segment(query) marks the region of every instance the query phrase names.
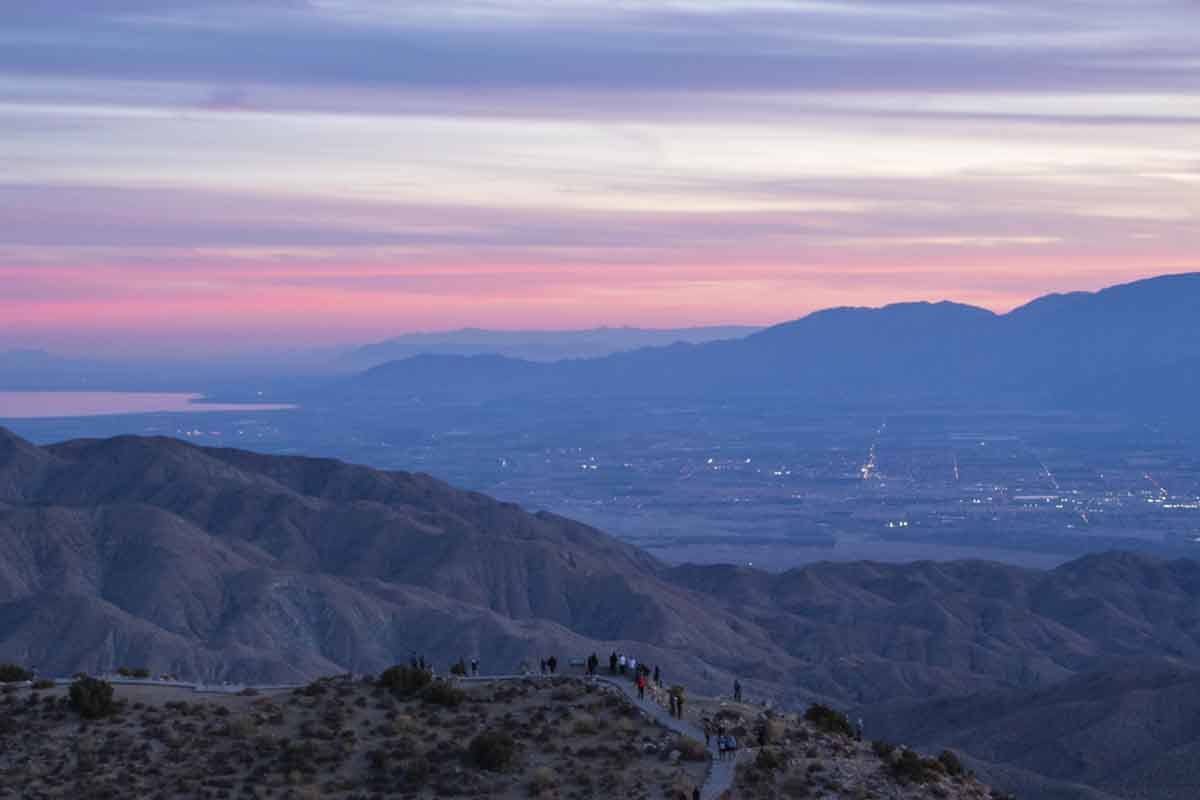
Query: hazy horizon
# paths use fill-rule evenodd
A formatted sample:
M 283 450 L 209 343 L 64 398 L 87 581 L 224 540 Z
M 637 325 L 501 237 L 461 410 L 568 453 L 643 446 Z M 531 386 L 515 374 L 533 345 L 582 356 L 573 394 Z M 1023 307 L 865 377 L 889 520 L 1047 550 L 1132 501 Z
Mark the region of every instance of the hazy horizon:
M 1188 0 L 1038 4 L 1023 0 L 781 3 L 768 0 L 621 3 L 458 0 L 436 5 L 355 0 L 270 0 L 250 6 L 230 0 L 18 0 L 0 47 L 0 232 L 0 340 L 8 347 L 175 353 L 365 341 L 418 329 L 769 324 L 825 307 L 946 298 L 1002 311 L 1046 292 L 1089 288 L 1196 267 L 1200 19 Z
M 92 339 L 77 343 L 72 340 L 56 342 L 53 336 L 36 339 L 25 337 L 7 338 L 0 327 L 0 353 L 44 353 L 55 357 L 110 360 L 180 360 L 210 361 L 214 359 L 253 362 L 266 358 L 334 358 L 364 346 L 380 344 L 407 337 L 434 337 L 473 332 L 488 334 L 524 333 L 548 335 L 608 331 L 634 330 L 648 333 L 674 331 L 731 328 L 762 329 L 800 319 L 810 314 L 839 307 L 881 308 L 890 305 L 912 302 L 948 302 L 976 306 L 1002 315 L 1046 295 L 1073 292 L 1095 292 L 1123 283 L 1192 273 L 1186 269 L 1181 271 L 1136 275 L 1127 281 L 1084 284 L 1068 288 L 1036 293 L 1002 306 L 989 306 L 951 297 L 906 297 L 869 303 L 848 302 L 808 309 L 788 317 L 761 322 L 712 321 L 681 325 L 598 321 L 589 325 L 533 327 L 516 322 L 510 325 L 465 324 L 442 327 L 361 331 L 357 329 L 325 331 L 325 338 L 311 340 L 301 336 L 292 340 L 247 343 L 244 336 L 232 341 L 219 337 L 194 340 L 183 344 L 142 339 L 137 341 Z

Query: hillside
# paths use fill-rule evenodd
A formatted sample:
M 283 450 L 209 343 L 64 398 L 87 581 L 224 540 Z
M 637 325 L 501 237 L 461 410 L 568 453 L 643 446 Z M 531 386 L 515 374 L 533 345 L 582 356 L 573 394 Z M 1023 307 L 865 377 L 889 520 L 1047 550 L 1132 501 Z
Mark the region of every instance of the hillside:
M 877 308 L 842 308 L 826 310 L 734 340 L 647 348 L 606 357 L 535 364 L 515 358 L 470 359 L 443 354 L 390 362 L 312 395 L 311 402 L 335 403 L 370 397 L 411 395 L 475 401 L 508 398 L 659 396 L 727 397 L 784 395 L 794 400 L 854 407 L 914 404 L 1104 409 L 1156 414 L 1175 413 L 1200 401 L 1191 366 L 1200 356 L 1200 273 L 1153 278 L 1096 292 L 1046 296 L 1004 315 L 954 303 L 906 303 Z M 1150 375 L 1152 384 L 1142 387 L 1141 375 Z
M 344 670 L 373 671 L 416 649 L 442 661 L 475 654 L 505 669 L 552 652 L 575 657 L 618 649 L 634 652 L 701 688 L 726 689 L 736 675 L 761 695 L 794 700 L 823 697 L 847 704 L 1041 686 L 1131 655 L 1190 660 L 1200 656 L 1200 564 L 1119 554 L 1093 555 L 1046 573 L 990 563 L 820 564 L 779 574 L 722 566 L 667 568 L 643 552 L 579 523 L 455 489 L 425 475 L 375 470 L 331 461 L 202 448 L 169 439 L 82 440 L 41 448 L 0 432 L 0 657 L 62 674 L 139 662 L 159 671 L 210 679 L 295 680 Z
M 696 596 L 663 580 L 661 565 L 645 554 L 578 523 L 454 489 L 427 476 L 382 472 L 326 460 L 268 457 L 241 451 L 201 449 L 173 440 L 126 437 L 37 448 L 5 432 L 0 435 L 0 656 L 62 674 L 137 661 L 160 671 L 208 678 L 299 679 L 346 669 L 375 670 L 416 649 L 445 658 L 484 653 L 507 667 L 548 652 L 587 654 L 603 643 L 643 642 L 646 652 L 693 677 L 708 668 L 693 655 L 704 652 L 708 665 L 735 662 L 748 644 L 764 655 L 776 650 L 765 636 L 748 627 L 734 634 L 729 615 L 699 610 Z
M 107 671 L 126 664 L 195 679 L 262 682 L 303 681 L 324 674 L 377 672 L 417 651 L 443 667 L 460 657 L 479 657 L 489 672 L 504 673 L 555 653 L 562 661 L 619 650 L 662 668 L 670 681 L 700 693 L 724 693 L 740 678 L 748 697 L 793 706 L 820 699 L 893 726 L 896 740 L 960 748 L 998 780 L 1037 788 L 1028 796 L 1059 797 L 1037 781 L 1079 782 L 1123 792 L 1100 767 L 1119 761 L 1130 724 L 1149 733 L 1131 753 L 1123 775 L 1183 775 L 1199 735 L 1177 718 L 1136 721 L 1142 690 L 1120 676 L 1183 672 L 1200 658 L 1200 562 L 1111 553 L 1090 556 L 1044 572 L 985 562 L 820 564 L 776 574 L 732 566 L 668 566 L 588 526 L 458 490 L 425 475 L 379 471 L 332 461 L 203 448 L 173 440 L 123 437 L 38 447 L 0 430 L 0 660 L 38 667 L 43 674 Z M 1132 697 L 1091 711 L 1085 759 L 1032 760 L 1027 748 L 998 746 L 1004 731 L 1049 732 L 1031 708 L 1080 725 L 1068 693 L 1089 676 L 1101 676 L 1102 697 Z M 956 721 L 982 699 L 1001 698 L 961 731 Z M 930 723 L 899 735 L 917 714 Z
M 207 696 L 155 686 L 117 686 L 108 714 L 83 721 L 63 688 L 39 691 L 6 686 L 0 699 L 5 712 L 0 721 L 0 798 L 160 796 L 351 799 L 371 796 L 537 798 L 639 797 L 648 800 L 689 800 L 698 787 L 706 799 L 719 796 L 711 753 L 702 742 L 656 725 L 651 708 L 611 686 L 567 678 L 472 683 L 459 688 L 438 682 L 414 692 L 379 679 L 324 678 L 295 690 Z M 769 719 L 770 742 L 760 749 L 752 741 L 738 712 L 720 717 L 746 739 L 733 798 L 762 796 L 765 781 L 776 778 L 793 789 L 835 789 L 842 796 L 884 796 L 901 800 L 986 800 L 989 790 L 969 776 L 953 772 L 953 760 L 926 760 L 933 770 L 916 776 L 896 767 L 896 758 L 793 715 Z
M 1170 800 L 1194 797 L 1200 778 L 1200 674 L 1193 664 L 1144 659 L 1113 666 L 1103 672 L 1080 675 L 1040 690 L 991 692 L 975 696 L 896 706 L 867 712 L 868 726 L 880 736 L 903 736 L 917 745 L 961 748 L 980 762 L 982 772 L 1001 782 L 1012 779 L 1006 772 L 1016 769 L 1041 779 L 1043 797 L 1070 796 L 1053 790 L 1053 783 L 1091 786 L 1116 798 Z

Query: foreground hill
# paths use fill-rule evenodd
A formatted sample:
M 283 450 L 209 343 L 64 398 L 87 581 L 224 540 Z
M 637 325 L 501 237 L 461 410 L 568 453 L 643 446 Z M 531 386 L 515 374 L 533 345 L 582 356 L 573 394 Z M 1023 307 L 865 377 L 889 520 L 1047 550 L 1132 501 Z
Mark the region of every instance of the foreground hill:
M 606 357 L 538 364 L 507 357 L 467 358 L 432 354 L 381 365 L 348 382 L 327 389 L 313 401 L 337 403 L 413 395 L 464 400 L 561 397 L 786 395 L 793 400 L 875 406 L 897 403 L 946 405 L 1103 408 L 1144 413 L 1177 413 L 1199 401 L 1193 367 L 1200 355 L 1200 273 L 1159 277 L 1094 292 L 1046 296 L 1004 315 L 953 303 L 906 303 L 877 308 L 833 308 L 735 340 L 643 349 Z
M 410 797 L 569 798 L 636 797 L 648 800 L 689 800 L 697 788 L 705 798 L 716 798 L 725 785 L 704 743 L 655 724 L 650 705 L 633 701 L 620 688 L 568 678 L 483 682 L 459 688 L 437 683 L 415 693 L 389 683 L 382 679 L 324 678 L 298 690 L 237 695 L 202 695 L 156 686 L 119 686 L 105 715 L 82 721 L 64 689 L 34 690 L 7 687 L 0 696 L 0 798 L 59 797 L 321 798 Z M 780 782 L 788 796 L 888 797 L 897 800 L 989 800 L 989 789 L 959 770 L 952 754 L 933 760 L 871 748 L 847 735 L 793 715 L 744 720 L 738 712 L 722 711 L 719 718 L 745 739 L 733 797 L 777 796 L 768 785 Z M 768 725 L 769 741 L 757 748 L 746 725 Z

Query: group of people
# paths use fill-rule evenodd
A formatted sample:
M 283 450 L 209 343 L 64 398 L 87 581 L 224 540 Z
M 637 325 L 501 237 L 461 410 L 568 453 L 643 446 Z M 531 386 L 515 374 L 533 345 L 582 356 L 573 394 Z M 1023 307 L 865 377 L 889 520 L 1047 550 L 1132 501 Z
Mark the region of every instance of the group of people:
M 550 657 L 542 659 L 540 666 L 542 675 L 548 674 L 553 675 L 557 673 L 558 659 L 554 656 L 550 656 Z
M 705 718 L 702 722 L 706 748 L 711 746 L 712 737 L 716 735 L 718 755 L 719 760 L 724 760 L 731 757 L 737 759 L 738 741 L 734 735 L 727 732 L 724 725 L 714 725 L 710 719 Z

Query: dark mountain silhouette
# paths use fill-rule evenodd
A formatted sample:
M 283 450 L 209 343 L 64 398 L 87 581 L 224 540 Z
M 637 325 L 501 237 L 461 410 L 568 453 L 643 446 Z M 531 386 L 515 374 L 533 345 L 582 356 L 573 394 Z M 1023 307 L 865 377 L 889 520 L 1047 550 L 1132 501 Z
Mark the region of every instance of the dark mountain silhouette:
M 781 395 L 822 404 L 877 405 L 892 403 L 1046 406 L 1167 412 L 1198 399 L 1194 367 L 1200 357 L 1200 273 L 1155 278 L 1090 293 L 1046 296 L 1004 315 L 952 303 L 906 303 L 877 309 L 843 308 L 824 311 L 735 340 L 644 349 L 605 357 L 536 364 L 510 358 L 471 359 L 449 356 L 427 356 L 380 365 L 345 384 L 327 390 L 327 397 L 431 394 L 475 401 L 511 397 L 592 397 L 682 395 Z M 1181 399 L 1168 405 L 1160 401 L 1163 394 Z M 1151 369 L 1153 391 L 1142 381 Z

